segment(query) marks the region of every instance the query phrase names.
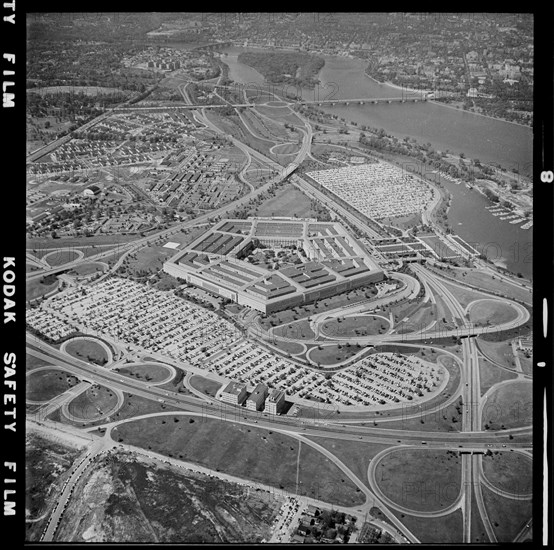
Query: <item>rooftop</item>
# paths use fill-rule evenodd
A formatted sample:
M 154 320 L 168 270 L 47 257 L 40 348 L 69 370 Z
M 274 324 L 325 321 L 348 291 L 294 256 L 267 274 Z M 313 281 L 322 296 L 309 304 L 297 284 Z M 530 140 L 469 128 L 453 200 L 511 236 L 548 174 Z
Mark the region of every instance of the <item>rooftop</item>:
M 245 384 L 232 381 L 223 389 L 223 393 L 225 393 L 233 395 L 240 395 L 241 392 L 246 388 Z

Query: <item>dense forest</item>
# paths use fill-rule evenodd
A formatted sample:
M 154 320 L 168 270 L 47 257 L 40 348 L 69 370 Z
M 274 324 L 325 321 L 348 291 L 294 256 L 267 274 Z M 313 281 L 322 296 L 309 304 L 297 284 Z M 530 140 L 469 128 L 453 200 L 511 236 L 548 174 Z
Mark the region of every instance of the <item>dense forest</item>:
M 264 76 L 268 82 L 275 83 L 291 84 L 307 88 L 313 88 L 318 82 L 317 75 L 325 63 L 324 59 L 317 56 L 304 53 L 290 52 L 284 52 L 254 53 L 249 52 L 238 55 L 238 61 L 252 67 Z

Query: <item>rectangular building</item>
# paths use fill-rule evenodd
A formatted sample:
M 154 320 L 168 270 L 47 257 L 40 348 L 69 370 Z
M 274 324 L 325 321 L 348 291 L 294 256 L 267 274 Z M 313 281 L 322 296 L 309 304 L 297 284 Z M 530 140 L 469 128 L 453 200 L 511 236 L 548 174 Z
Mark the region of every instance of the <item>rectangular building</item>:
M 285 392 L 280 390 L 274 389 L 269 395 L 266 402 L 265 407 L 265 412 L 275 415 L 280 414 L 284 407 L 285 403 Z
M 241 405 L 246 398 L 247 393 L 246 388 L 246 384 L 243 384 L 236 382 L 231 381 L 222 391 L 221 394 L 221 400 L 225 402 L 237 405 Z
M 251 394 L 246 401 L 246 405 L 247 409 L 260 411 L 264 409 L 265 400 L 268 394 L 268 388 L 264 383 L 259 383 L 255 388 Z

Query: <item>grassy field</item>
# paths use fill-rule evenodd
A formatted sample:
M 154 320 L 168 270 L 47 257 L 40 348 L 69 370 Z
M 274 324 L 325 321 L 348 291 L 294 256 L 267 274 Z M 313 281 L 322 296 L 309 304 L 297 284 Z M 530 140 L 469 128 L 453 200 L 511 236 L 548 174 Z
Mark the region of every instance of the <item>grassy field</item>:
M 297 115 L 292 112 L 288 107 L 277 107 L 267 106 L 257 106 L 256 111 L 265 115 L 272 119 L 277 123 L 284 123 L 286 122 L 295 126 L 304 128 L 303 122 L 299 119 Z
M 42 370 L 27 377 L 26 388 L 26 398 L 32 401 L 48 401 L 72 387 L 78 384 L 79 380 L 74 376 L 64 371 L 56 369 L 50 370 Z
M 171 372 L 168 368 L 160 364 L 150 364 L 146 365 L 136 365 L 114 369 L 117 372 L 124 376 L 135 378 L 139 380 L 144 380 L 155 384 L 164 380 L 167 379 Z
M 517 374 L 509 372 L 494 365 L 486 359 L 480 358 L 479 361 L 480 389 L 482 395 L 495 384 L 496 384 L 502 381 L 517 378 Z
M 458 496 L 461 484 L 461 458 L 456 454 L 448 451 L 421 449 L 411 449 L 394 451 L 379 461 L 375 471 L 375 479 L 383 493 L 396 503 L 410 509 L 420 511 L 434 511 L 441 510 L 452 504 Z
M 42 296 L 56 289 L 58 285 L 58 278 L 54 276 L 50 276 L 46 278 L 40 277 L 26 283 L 26 300 L 33 300 Z
M 92 274 L 94 273 L 103 272 L 107 269 L 103 264 L 95 262 L 88 263 L 84 263 L 72 268 L 72 272 L 79 276 L 83 276 Z
M 169 274 L 162 272 L 158 273 L 159 278 L 153 286 L 157 289 L 164 291 L 171 290 L 179 287 L 183 283 Z
M 217 382 L 200 376 L 193 375 L 190 380 L 191 386 L 207 395 L 214 397 L 219 389 L 223 385 Z
M 132 394 L 124 393 L 124 402 L 120 409 L 114 414 L 111 420 L 118 421 L 132 418 L 138 416 L 147 414 L 156 413 L 175 410 L 175 411 L 180 410 L 163 403 Z M 105 421 L 101 421 L 98 423 L 102 423 Z
M 331 460 L 309 445 L 302 443 L 300 453 L 298 473 L 298 488 L 296 492 L 309 497 L 346 506 L 354 506 L 363 504 L 365 500 L 364 494 Z
M 292 491 L 296 491 L 296 481 L 298 450 L 298 441 L 290 437 L 269 431 L 211 419 L 179 415 L 137 420 L 118 426 L 112 433 L 115 440 L 149 449 L 171 457 L 178 458 L 233 475 Z M 342 490 L 322 484 L 321 480 L 343 479 L 342 473 L 320 454 L 314 455 L 309 454 L 309 464 L 304 468 L 300 467 L 299 480 L 305 493 L 318 492 L 321 498 L 338 505 L 350 505 L 355 488 L 351 483 L 340 483 Z
M 463 283 L 469 284 L 485 291 L 491 291 L 507 295 L 510 298 L 516 299 L 532 304 L 532 293 L 528 290 L 507 282 L 500 278 L 478 269 L 444 269 L 442 273 Z M 441 269 L 437 272 L 441 273 Z
M 269 132 L 260 124 L 258 120 L 254 120 L 251 114 L 251 110 L 246 110 L 241 113 L 241 120 L 244 126 L 255 136 L 261 139 L 271 141 L 273 145 L 278 139 Z
M 528 381 L 514 381 L 505 384 L 498 388 L 494 389 L 492 394 L 488 398 L 483 410 L 483 425 L 486 430 L 486 425 L 491 430 L 498 430 L 503 428 L 513 428 L 531 425 L 533 420 L 532 382 Z
M 477 337 L 477 343 L 479 348 L 486 357 L 499 364 L 511 369 L 515 369 L 515 360 L 513 354 L 512 348 L 510 343 L 506 341 L 500 342 L 490 342 Z
M 432 405 L 431 402 L 422 404 L 420 411 L 414 411 L 418 413 L 414 418 L 405 418 L 408 415 L 407 408 L 403 412 L 401 420 L 380 423 L 377 419 L 376 424 L 383 427 L 392 429 L 413 430 L 437 431 L 448 432 L 461 431 L 461 425 L 464 406 L 457 401 L 447 406 L 443 406 L 436 410 L 431 410 Z
M 298 143 L 286 143 L 280 144 L 273 149 L 273 153 L 280 155 L 285 155 L 294 154 L 298 153 L 300 146 Z
M 49 519 L 49 515 L 61 491 L 61 487 L 67 478 L 67 472 L 80 453 L 79 450 L 54 443 L 33 433 L 28 433 L 25 448 L 25 516 L 27 520 L 39 520 L 37 521 L 25 521 L 25 541 L 30 542 L 38 542 L 41 534 Z
M 482 458 L 483 472 L 488 481 L 497 488 L 512 493 L 525 495 L 533 492 L 533 467 L 532 460 L 528 457 L 520 453 L 512 452 L 499 452 Z
M 302 353 L 304 348 L 300 344 L 292 342 L 288 342 L 276 340 L 275 346 L 285 353 L 293 355 Z
M 524 336 L 532 334 L 533 322 L 533 309 L 529 306 L 525 306 L 529 313 L 529 319 L 522 325 L 512 328 L 510 328 L 495 332 L 486 332 L 480 335 L 481 340 L 484 340 L 488 342 L 498 342 L 507 341 Z
M 163 247 L 162 244 L 157 246 L 146 246 L 126 257 L 118 271 L 136 276 L 140 272 L 144 271 L 149 272 L 156 272 L 162 269 L 163 263 L 175 254 L 175 250 Z
M 363 349 L 355 345 L 343 344 L 334 344 L 330 345 L 324 345 L 312 347 L 310 351 L 306 354 L 313 363 L 324 365 L 333 365 L 339 363 L 348 359 L 361 351 Z
M 485 487 L 482 489 L 485 506 L 496 536 L 499 542 L 512 542 L 515 537 L 532 517 L 532 501 L 529 500 L 521 501 L 505 498 L 497 495 Z
M 489 321 L 493 325 L 504 324 L 517 318 L 517 311 L 507 303 L 503 303 L 497 300 L 482 300 L 470 306 L 468 311 L 470 321 L 478 325 L 487 325 Z
M 91 387 L 70 402 L 68 409 L 71 414 L 77 419 L 88 420 L 94 420 L 100 417 L 115 406 L 117 402 L 117 396 L 108 388 L 101 386 L 99 387 Z
M 51 266 L 59 266 L 72 261 L 76 259 L 79 255 L 73 250 L 60 250 L 59 252 L 53 253 L 46 258 L 46 262 Z
M 256 129 L 259 130 L 260 134 L 269 139 L 280 140 L 288 139 L 288 134 L 285 128 L 281 125 L 260 116 L 256 112 L 254 109 L 247 109 L 242 114 L 248 118 Z
M 392 312 L 395 324 L 395 329 L 399 334 L 411 332 L 416 332 L 425 328 L 430 325 L 432 321 L 437 320 L 437 323 L 429 333 L 433 334 L 437 326 L 445 329 L 453 326 L 451 318 L 439 297 L 437 297 L 437 304 L 433 305 L 431 302 L 424 303 L 420 301 L 405 301 L 401 303 L 383 307 L 381 314 L 386 315 Z M 446 323 L 442 322 L 445 317 Z
M 340 318 L 340 322 L 334 319 L 323 323 L 319 328 L 328 336 L 360 336 L 380 334 L 386 331 L 390 326 L 389 320 L 382 317 L 367 315 L 360 315 L 360 316 Z
M 268 216 L 285 216 L 312 217 L 314 214 L 311 207 L 311 201 L 304 193 L 291 184 L 287 184 L 278 190 L 275 196 L 267 200 L 260 205 L 257 210 L 256 215 L 261 217 Z
M 473 301 L 485 298 L 486 296 L 468 288 L 463 288 L 453 285 L 440 281 L 457 299 L 464 309 Z
M 414 312 L 402 318 L 398 315 L 399 322 L 395 325 L 395 329 L 398 334 L 411 333 L 424 330 L 435 321 L 440 322 L 441 320 L 437 315 L 437 306 L 429 301 L 428 302 L 420 304 Z
M 477 502 L 475 497 L 475 493 L 473 490 L 471 493 L 472 504 L 471 509 L 471 543 L 486 543 L 490 542 L 478 508 Z
M 446 544 L 463 543 L 463 519 L 461 510 L 458 509 L 450 514 L 436 518 L 418 517 L 394 512 L 403 524 L 424 544 L 435 544 L 440 547 Z
M 421 223 L 421 214 L 418 213 L 414 214 L 410 214 L 405 216 L 389 217 L 382 218 L 380 221 L 382 224 L 389 225 L 400 228 L 404 229 L 408 229 L 412 227 Z
M 315 336 L 309 325 L 309 321 L 303 318 L 302 320 L 278 327 L 274 329 L 274 335 L 298 339 L 313 339 Z
M 77 338 L 68 342 L 64 350 L 69 354 L 79 359 L 87 361 L 101 366 L 107 363 L 108 359 L 108 356 L 104 348 L 98 343 L 92 340 Z
M 271 156 L 270 149 L 274 144 L 274 143 L 254 137 L 244 125 L 237 115 L 233 116 L 220 116 L 212 110 L 208 110 L 206 113 L 207 118 L 216 126 L 240 141 L 267 156 Z
M 312 436 L 308 438 L 331 452 L 347 466 L 367 485 L 367 477 L 368 469 L 371 459 L 377 454 L 391 445 L 385 444 L 369 443 L 331 438 Z
M 32 370 L 38 367 L 45 366 L 49 366 L 52 364 L 51 363 L 39 358 L 37 358 L 34 356 L 26 353 L 25 366 L 26 371 Z

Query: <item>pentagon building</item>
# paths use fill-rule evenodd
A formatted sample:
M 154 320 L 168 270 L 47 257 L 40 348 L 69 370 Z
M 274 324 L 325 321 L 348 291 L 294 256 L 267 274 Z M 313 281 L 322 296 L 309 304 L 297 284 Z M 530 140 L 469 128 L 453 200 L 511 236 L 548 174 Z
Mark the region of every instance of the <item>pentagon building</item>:
M 270 313 L 328 297 L 384 278 L 383 272 L 363 248 L 338 222 L 318 222 L 312 219 L 280 218 L 249 218 L 245 220 L 227 219 L 221 221 L 164 263 L 164 271 L 175 277 L 264 313 Z M 280 262 L 278 256 L 272 266 L 253 265 L 249 256 L 255 248 L 292 249 L 296 255 L 296 262 Z

